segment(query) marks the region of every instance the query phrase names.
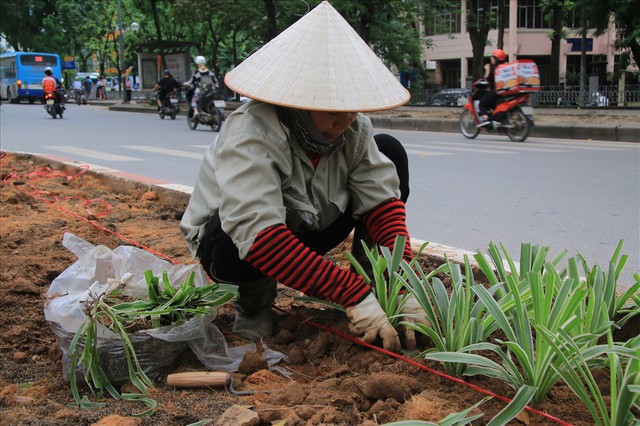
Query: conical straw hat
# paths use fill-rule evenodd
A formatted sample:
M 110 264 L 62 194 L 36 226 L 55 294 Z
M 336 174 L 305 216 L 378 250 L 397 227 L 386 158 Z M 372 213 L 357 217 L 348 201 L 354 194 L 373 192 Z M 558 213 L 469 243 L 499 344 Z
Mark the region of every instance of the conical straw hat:
M 249 57 L 225 76 L 225 84 L 236 92 L 251 98 L 269 103 L 307 110 L 334 111 L 374 111 L 394 108 L 408 102 L 410 94 L 347 22 L 328 2 L 324 1 L 319 5 Z

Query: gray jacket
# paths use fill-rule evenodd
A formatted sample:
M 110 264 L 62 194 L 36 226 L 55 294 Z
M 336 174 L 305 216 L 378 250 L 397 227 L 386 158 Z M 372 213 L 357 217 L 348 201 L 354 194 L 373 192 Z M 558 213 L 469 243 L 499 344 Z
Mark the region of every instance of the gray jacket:
M 284 224 L 294 232 L 306 230 L 322 230 L 338 218 L 352 202 L 353 216 L 357 219 L 374 207 L 391 198 L 399 198 L 399 182 L 394 164 L 377 150 L 370 119 L 361 113 L 331 152 L 323 156 L 315 168 L 289 129 L 282 123 L 277 106 L 256 101 L 249 101 L 228 117 L 217 140 L 205 154 L 192 195 L 180 226 L 194 256 L 203 234 L 204 226 L 212 215 L 219 212 L 222 228 L 237 246 L 241 258 L 245 258 L 258 233 L 270 226 Z

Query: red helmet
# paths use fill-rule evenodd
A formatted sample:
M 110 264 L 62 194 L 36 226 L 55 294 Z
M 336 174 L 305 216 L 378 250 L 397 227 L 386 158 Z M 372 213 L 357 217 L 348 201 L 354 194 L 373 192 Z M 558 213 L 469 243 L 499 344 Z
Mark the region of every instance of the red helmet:
M 499 60 L 504 62 L 505 60 L 506 62 L 507 57 L 506 53 L 501 49 L 496 49 L 492 51 L 492 56 L 496 57 Z

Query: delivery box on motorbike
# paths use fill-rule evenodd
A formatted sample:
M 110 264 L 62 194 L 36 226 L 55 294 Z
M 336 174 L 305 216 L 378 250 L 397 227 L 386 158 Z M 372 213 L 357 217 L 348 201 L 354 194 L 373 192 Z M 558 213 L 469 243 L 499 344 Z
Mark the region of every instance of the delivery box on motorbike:
M 495 84 L 495 90 L 498 95 L 504 96 L 516 93 L 540 91 L 540 77 L 537 65 L 531 60 L 516 60 L 516 61 L 499 65 L 495 70 L 494 76 Z

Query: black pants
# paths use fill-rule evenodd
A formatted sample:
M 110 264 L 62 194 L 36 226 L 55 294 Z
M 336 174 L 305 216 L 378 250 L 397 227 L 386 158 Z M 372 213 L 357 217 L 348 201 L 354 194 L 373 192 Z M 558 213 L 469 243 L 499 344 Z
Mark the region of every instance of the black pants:
M 199 246 L 197 255 L 203 267 L 211 279 L 217 282 L 225 282 L 237 284 L 254 281 L 264 278 L 263 274 L 247 262 L 239 258 L 238 250 L 230 238 L 222 229 L 219 216 L 215 214 L 205 226 L 205 234 Z M 353 219 L 350 204 L 346 211 L 324 230 L 303 232 L 295 234 L 305 245 L 318 254 L 323 255 L 345 240 L 354 228 L 354 256 L 360 260 L 360 253 L 362 246 L 359 240 L 363 238 L 369 247 L 371 239 L 366 232 L 362 223 Z M 407 202 L 409 193 L 409 182 L 408 161 L 405 149 L 398 140 L 389 135 L 379 134 L 374 137 L 379 150 L 395 164 L 400 182 L 401 201 Z
M 479 111 L 480 115 L 489 114 L 489 111 L 495 108 L 497 104 L 499 97 L 496 93 L 492 91 L 488 91 L 481 99 L 479 105 Z

